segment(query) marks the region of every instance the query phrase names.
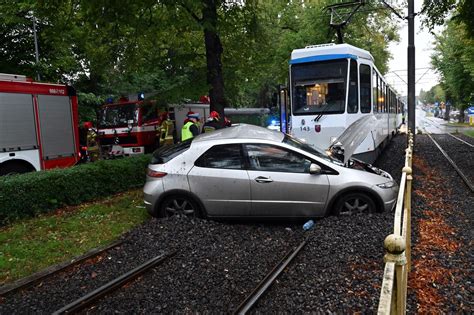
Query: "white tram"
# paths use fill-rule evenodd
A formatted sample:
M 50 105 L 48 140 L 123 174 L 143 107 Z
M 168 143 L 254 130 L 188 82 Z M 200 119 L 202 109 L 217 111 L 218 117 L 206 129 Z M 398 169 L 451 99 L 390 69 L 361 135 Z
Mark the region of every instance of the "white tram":
M 284 101 L 287 97 L 281 97 L 281 116 L 282 130 L 312 145 L 324 150 L 334 143 L 337 138 L 345 131 L 356 125 L 359 142 L 353 150 L 354 157 L 370 163 L 374 161 L 380 150 L 396 132 L 402 121 L 402 112 L 404 105 L 394 90 L 388 85 L 375 66 L 373 57 L 368 51 L 346 44 L 324 44 L 297 49 L 292 52 L 290 61 L 289 102 Z

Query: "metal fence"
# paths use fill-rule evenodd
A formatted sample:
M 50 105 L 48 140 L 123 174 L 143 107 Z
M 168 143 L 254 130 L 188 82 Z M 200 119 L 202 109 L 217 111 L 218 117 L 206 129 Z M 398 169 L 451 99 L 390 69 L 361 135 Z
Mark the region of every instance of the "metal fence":
M 378 310 L 378 314 L 406 314 L 406 308 L 407 284 L 408 273 L 411 268 L 411 201 L 412 175 L 413 135 L 409 130 L 408 135 L 408 146 L 406 150 L 405 161 L 405 165 L 402 170 L 402 175 L 395 213 L 393 234 L 388 235 L 385 239 L 384 243 L 384 247 L 386 251 L 384 258 L 385 265 Z

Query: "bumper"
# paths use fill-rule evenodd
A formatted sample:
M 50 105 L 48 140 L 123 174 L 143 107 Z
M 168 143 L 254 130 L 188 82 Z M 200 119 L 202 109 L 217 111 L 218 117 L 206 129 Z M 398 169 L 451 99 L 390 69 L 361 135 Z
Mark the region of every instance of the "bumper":
M 398 195 L 399 187 L 397 186 L 391 188 L 383 189 L 376 186 L 371 187 L 377 192 L 381 199 L 383 203 L 383 210 L 386 211 L 391 211 L 395 208 Z
M 160 196 L 164 191 L 163 181 L 160 179 L 153 179 L 148 176 L 143 190 L 144 194 L 144 203 L 147 210 L 150 214 L 154 216 L 158 215 L 157 202 Z

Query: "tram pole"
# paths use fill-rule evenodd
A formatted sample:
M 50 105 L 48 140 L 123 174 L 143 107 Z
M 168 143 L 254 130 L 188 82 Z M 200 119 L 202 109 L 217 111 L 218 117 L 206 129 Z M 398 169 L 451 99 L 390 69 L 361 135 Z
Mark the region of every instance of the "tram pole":
M 416 108 L 415 99 L 415 55 L 414 32 L 414 21 L 415 17 L 414 8 L 414 0 L 408 0 L 408 43 L 407 53 L 408 57 L 408 92 L 408 126 L 409 130 L 413 133 L 413 140 L 415 140 L 415 136 L 416 132 L 415 127 L 415 106 Z

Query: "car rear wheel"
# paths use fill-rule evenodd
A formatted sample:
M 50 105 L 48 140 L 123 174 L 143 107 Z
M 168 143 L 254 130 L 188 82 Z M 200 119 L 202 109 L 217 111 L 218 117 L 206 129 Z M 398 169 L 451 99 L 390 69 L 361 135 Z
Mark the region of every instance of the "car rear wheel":
M 376 213 L 376 207 L 375 203 L 370 196 L 364 193 L 350 193 L 340 197 L 335 206 L 334 211 L 334 215 L 352 215 L 360 213 Z
M 189 217 L 200 217 L 200 213 L 199 208 L 196 202 L 190 197 L 177 195 L 173 195 L 166 198 L 162 203 L 160 209 L 160 215 L 163 217 L 169 217 L 177 215 L 181 215 Z

